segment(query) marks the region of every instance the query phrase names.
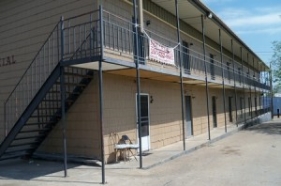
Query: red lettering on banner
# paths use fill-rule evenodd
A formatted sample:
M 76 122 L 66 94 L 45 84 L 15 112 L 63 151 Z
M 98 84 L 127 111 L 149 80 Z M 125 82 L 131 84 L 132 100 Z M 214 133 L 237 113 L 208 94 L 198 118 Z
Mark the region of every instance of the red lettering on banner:
M 149 46 L 149 59 L 163 63 L 173 65 L 175 65 L 174 60 L 174 48 L 167 47 L 158 42 L 154 40 L 150 39 Z

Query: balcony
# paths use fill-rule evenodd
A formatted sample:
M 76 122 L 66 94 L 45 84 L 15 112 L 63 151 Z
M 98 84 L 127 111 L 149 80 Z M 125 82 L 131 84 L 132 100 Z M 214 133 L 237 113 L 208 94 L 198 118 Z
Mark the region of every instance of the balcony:
M 262 78 L 259 73 L 253 74 L 245 73 L 246 69 L 240 63 L 223 54 L 223 62 L 217 60 L 210 56 L 204 55 L 190 47 L 180 46 L 175 39 L 169 38 L 151 30 L 145 30 L 145 33 L 141 33 L 138 38 L 139 44 L 139 61 L 141 73 L 141 77 L 150 79 L 174 82 L 179 82 L 180 68 L 179 58 L 182 60 L 183 68 L 183 82 L 186 84 L 199 84 L 205 81 L 205 67 L 206 69 L 206 76 L 211 87 L 220 87 L 224 81 L 226 88 L 234 87 L 248 91 L 255 91 L 262 92 L 266 90 L 270 90 L 269 82 Z M 98 65 L 97 61 L 103 60 L 103 70 L 114 74 L 134 76 L 134 60 L 137 56 L 134 56 L 135 45 L 134 36 L 135 33 L 134 26 L 131 21 L 122 17 L 113 14 L 105 10 L 97 11 L 67 19 L 63 23 L 62 39 L 63 47 L 62 46 L 63 63 L 84 68 L 98 69 Z M 173 63 L 165 63 L 164 61 L 152 59 L 149 53 L 151 40 L 155 41 L 165 47 L 173 51 Z

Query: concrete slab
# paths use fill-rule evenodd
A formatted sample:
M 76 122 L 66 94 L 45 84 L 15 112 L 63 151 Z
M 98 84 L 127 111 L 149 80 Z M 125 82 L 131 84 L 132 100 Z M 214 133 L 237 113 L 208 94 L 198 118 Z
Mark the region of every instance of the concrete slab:
M 281 185 L 279 162 L 273 157 L 278 157 L 280 153 L 279 142 L 281 132 L 280 128 L 281 120 L 276 118 L 273 121 L 263 125 L 256 126 L 224 140 L 213 143 L 237 132 L 245 127 L 245 125 L 239 125 L 239 127 L 232 125 L 227 126 L 228 133 L 225 133 L 225 128 L 216 128 L 211 131 L 211 139 L 209 142 L 207 134 L 200 135 L 186 140 L 186 151 L 183 151 L 182 141 L 151 152 L 153 153 L 144 157 L 144 168 L 149 170 L 138 169 L 138 161 L 133 160 L 116 164 L 112 164 L 106 165 L 106 179 L 109 185 L 172 185 L 185 185 L 187 180 L 193 185 L 202 185 L 201 183 L 206 183 L 204 185 L 225 185 L 231 180 L 234 184 L 227 185 L 239 185 L 239 176 L 244 180 L 249 181 L 254 175 L 247 175 L 251 178 L 244 177 L 251 171 L 254 171 L 260 174 L 261 166 L 256 170 L 251 168 L 257 164 L 253 159 L 260 158 L 256 161 L 264 161 L 260 162 L 267 172 L 266 175 L 270 181 L 262 180 L 261 184 L 266 183 L 273 185 Z M 25 160 L 17 159 L 0 162 L 0 185 L 12 186 L 29 185 L 27 186 L 44 185 L 50 186 L 59 185 L 67 186 L 76 185 L 97 185 L 101 183 L 101 167 L 84 165 L 72 163 L 68 163 L 68 177 L 64 178 L 63 166 L 62 162 L 35 160 Z M 251 164 L 246 166 L 245 172 L 238 166 L 241 159 L 244 167 L 245 161 L 250 161 Z M 265 152 L 260 151 L 269 144 L 273 154 L 269 154 L 268 148 Z M 239 171 L 229 173 L 224 171 L 232 171 L 232 165 Z M 242 150 L 248 153 L 246 157 L 241 158 Z M 231 156 L 224 160 L 220 153 Z M 256 158 L 250 153 L 260 152 Z M 236 174 L 236 179 L 228 176 L 229 174 Z M 233 154 L 240 157 L 232 161 Z M 195 150 L 206 146 L 208 147 L 196 152 Z M 219 179 L 219 176 L 225 175 L 224 179 Z M 256 180 L 251 184 L 246 185 L 256 185 Z M 187 156 L 182 155 L 195 151 Z M 211 183 L 208 180 L 212 175 Z M 224 161 L 223 165 L 217 164 Z M 238 146 L 242 149 L 238 152 Z M 216 147 L 221 149 L 212 149 Z M 211 150 L 213 152 L 204 152 Z M 176 159 L 173 161 L 168 161 L 172 159 Z M 204 167 L 208 168 L 206 171 Z M 247 143 L 243 143 L 247 140 Z M 266 163 L 269 163 L 267 167 Z M 269 157 L 273 158 L 267 159 Z

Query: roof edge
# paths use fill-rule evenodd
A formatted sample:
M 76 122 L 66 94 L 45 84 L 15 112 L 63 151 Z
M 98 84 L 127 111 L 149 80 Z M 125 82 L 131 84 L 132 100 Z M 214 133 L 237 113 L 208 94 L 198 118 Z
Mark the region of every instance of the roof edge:
M 266 70 L 270 70 L 269 66 L 267 66 L 267 65 L 253 50 L 233 32 L 218 16 L 204 4 L 199 0 L 186 0 L 188 1 L 195 6 L 205 15 L 209 14 L 207 13 L 212 13 L 213 16 L 212 19 L 217 24 L 230 34 L 236 40 L 244 46 L 245 48 L 246 49 L 254 55 L 259 61 L 263 63 L 263 65 L 268 69 Z

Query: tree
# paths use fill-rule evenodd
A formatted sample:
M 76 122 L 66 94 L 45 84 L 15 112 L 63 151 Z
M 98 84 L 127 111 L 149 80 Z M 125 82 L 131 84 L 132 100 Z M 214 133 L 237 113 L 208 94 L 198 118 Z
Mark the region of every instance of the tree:
M 281 92 L 281 41 L 274 41 L 272 44 L 273 53 L 272 58 L 270 62 L 273 74 L 273 84 L 274 86 L 273 91 L 274 93 L 279 92 Z

